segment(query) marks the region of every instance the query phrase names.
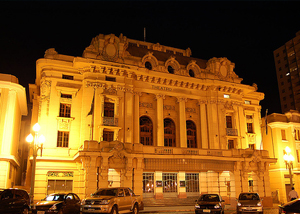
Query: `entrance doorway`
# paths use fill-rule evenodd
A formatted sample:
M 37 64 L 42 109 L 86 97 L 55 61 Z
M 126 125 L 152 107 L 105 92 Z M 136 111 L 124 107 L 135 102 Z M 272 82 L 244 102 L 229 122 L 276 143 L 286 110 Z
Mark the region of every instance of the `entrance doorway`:
M 120 187 L 121 175 L 121 170 L 119 169 L 109 169 L 108 172 L 108 187 Z

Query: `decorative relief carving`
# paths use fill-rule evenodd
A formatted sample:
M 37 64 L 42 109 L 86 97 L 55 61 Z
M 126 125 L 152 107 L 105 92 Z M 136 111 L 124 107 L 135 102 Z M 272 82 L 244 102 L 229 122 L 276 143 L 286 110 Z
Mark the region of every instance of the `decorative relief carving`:
M 186 108 L 186 112 L 195 113 L 196 113 L 196 109 L 194 108 Z
M 125 153 L 124 144 L 120 142 L 121 143 L 116 144 L 112 150 L 110 151 L 113 153 L 112 156 L 110 156 L 108 160 L 111 169 L 112 168 L 120 168 L 124 169 L 126 164 L 126 159 Z
M 153 104 L 152 103 L 144 102 L 139 102 L 139 107 L 152 108 L 153 108 Z
M 58 119 L 57 117 L 58 123 L 58 130 L 63 131 L 70 131 L 71 121 L 75 118 L 63 118 L 59 117 Z
M 233 110 L 233 106 L 232 102 L 230 102 L 226 101 L 224 105 L 224 108 L 229 110 Z
M 187 98 L 183 97 L 175 97 L 177 98 L 177 102 L 187 102 Z
M 156 97 L 154 98 L 159 99 L 160 98 L 165 99 L 165 95 L 161 94 L 156 94 Z
M 174 110 L 175 112 L 175 106 L 169 105 L 163 105 L 163 109 L 166 110 Z

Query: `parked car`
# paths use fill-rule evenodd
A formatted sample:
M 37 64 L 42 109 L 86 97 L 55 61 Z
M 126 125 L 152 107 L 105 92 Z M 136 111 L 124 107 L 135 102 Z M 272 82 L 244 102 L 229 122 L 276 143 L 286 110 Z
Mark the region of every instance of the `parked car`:
M 291 214 L 291 213 L 295 214 L 299 213 L 300 214 L 300 198 L 296 199 L 285 204 L 281 205 L 279 205 L 279 214 Z
M 217 194 L 202 194 L 198 199 L 197 201 L 196 199 L 195 212 L 196 214 L 203 213 L 211 213 L 220 214 L 224 214 L 225 202 L 226 201 L 222 200 L 221 196 Z
M 94 213 L 109 213 L 116 214 L 119 212 L 131 212 L 135 214 L 139 213 L 139 210 L 143 210 L 144 206 L 140 196 L 139 195 L 135 195 L 133 191 L 129 188 L 123 187 L 116 188 L 102 188 L 97 191 L 89 197 L 83 200 L 81 204 L 81 214 Z
M 240 193 L 240 194 L 237 200 L 238 200 L 237 205 L 237 214 L 248 213 L 256 213 L 263 214 L 263 207 L 262 202 L 258 194 L 259 193 L 250 192 L 246 192 L 244 193 Z
M 0 192 L 0 213 L 3 214 L 10 213 L 8 214 L 17 213 L 28 214 L 28 213 L 30 209 L 30 200 L 29 195 L 25 190 L 13 188 L 9 188 L 11 189 L 4 189 L 4 190 Z
M 39 202 L 36 203 L 36 207 L 34 211 L 35 214 L 79 214 L 80 212 L 80 204 L 81 202 L 79 196 L 74 193 L 54 193 L 49 195 L 45 198 Z

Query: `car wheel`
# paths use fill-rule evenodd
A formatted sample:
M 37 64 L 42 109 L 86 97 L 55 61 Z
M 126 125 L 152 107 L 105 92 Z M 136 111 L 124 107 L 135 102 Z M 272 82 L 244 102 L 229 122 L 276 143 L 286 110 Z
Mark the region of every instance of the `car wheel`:
M 24 208 L 22 211 L 22 214 L 28 214 L 29 213 L 28 208 Z
M 139 209 L 137 204 L 135 204 L 132 211 L 132 214 L 138 214 L 139 213 Z
M 116 206 L 113 206 L 112 211 L 111 209 L 111 214 L 118 214 L 118 211 Z

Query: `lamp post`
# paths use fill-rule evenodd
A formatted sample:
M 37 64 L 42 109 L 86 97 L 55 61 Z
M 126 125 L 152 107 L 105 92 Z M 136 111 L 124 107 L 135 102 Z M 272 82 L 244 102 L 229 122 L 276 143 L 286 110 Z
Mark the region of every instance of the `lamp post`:
M 292 154 L 291 153 L 291 149 L 287 146 L 285 149 L 286 154 L 284 154 L 283 158 L 286 164 L 286 168 L 290 169 L 289 170 L 290 184 L 291 189 L 293 186 L 293 184 L 292 171 L 294 158 Z
M 32 134 L 30 134 L 26 137 L 26 141 L 31 144 L 30 147 L 32 148 L 33 152 L 32 173 L 31 178 L 30 197 L 30 202 L 31 208 L 35 209 L 34 198 L 34 191 L 35 179 L 36 161 L 37 153 L 40 148 L 42 153 L 43 142 L 44 144 L 45 140 L 45 137 L 42 135 L 39 136 L 38 133 L 40 129 L 40 127 L 38 123 L 36 123 L 32 128 L 34 132 L 34 138 Z

